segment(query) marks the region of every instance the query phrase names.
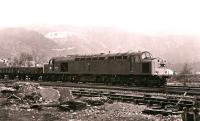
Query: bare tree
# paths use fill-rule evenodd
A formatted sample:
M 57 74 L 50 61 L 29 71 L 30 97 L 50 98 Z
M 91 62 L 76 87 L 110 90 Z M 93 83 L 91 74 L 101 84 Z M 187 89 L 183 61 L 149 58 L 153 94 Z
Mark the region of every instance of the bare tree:
M 20 54 L 19 59 L 19 65 L 24 66 L 31 66 L 30 61 L 33 61 L 33 56 L 29 53 L 24 52 Z
M 12 66 L 19 66 L 19 59 L 16 57 L 14 57 L 12 62 Z
M 29 66 L 27 67 L 32 66 L 32 63 L 30 62 L 33 62 L 33 56 L 29 53 L 23 52 L 21 53 L 20 53 L 18 57 L 14 57 L 12 63 L 13 66 Z
M 181 72 L 181 74 L 192 74 L 192 68 L 186 63 L 185 63 Z
M 46 60 L 45 56 L 46 58 L 46 56 L 40 52 L 34 51 L 32 51 L 33 62 L 34 60 L 35 63 L 35 67 L 37 64 L 41 64 L 40 65 L 44 63 Z

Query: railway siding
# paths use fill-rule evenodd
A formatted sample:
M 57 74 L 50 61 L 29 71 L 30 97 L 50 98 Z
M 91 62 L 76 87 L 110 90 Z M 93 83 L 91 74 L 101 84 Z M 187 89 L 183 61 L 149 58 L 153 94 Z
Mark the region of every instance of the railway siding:
M 100 96 L 101 97 L 105 96 L 112 100 L 124 102 L 133 102 L 137 104 L 143 104 L 152 105 L 157 104 L 164 107 L 168 105 L 184 107 L 190 107 L 194 106 L 195 102 L 190 99 L 182 99 L 179 103 L 180 97 L 154 97 L 150 95 L 139 95 L 121 94 L 116 94 L 118 93 L 113 94 L 113 92 L 110 93 L 105 91 L 105 92 L 100 91 L 100 92 L 93 91 L 89 90 L 72 90 L 72 94 L 75 96 L 79 97 L 83 96 L 84 97 L 96 97 Z
M 57 89 L 62 88 L 66 88 L 66 87 L 71 90 L 72 94 L 75 98 L 76 99 L 80 99 L 84 97 L 100 98 L 104 98 L 104 102 L 101 102 L 101 100 L 93 101 L 89 100 L 86 100 L 92 104 L 101 104 L 105 102 L 122 102 L 131 103 L 141 105 L 147 105 L 148 107 L 152 107 L 156 106 L 157 108 L 152 109 L 143 112 L 146 113 L 152 113 L 154 114 L 159 113 L 164 115 L 167 114 L 171 115 L 174 114 L 178 114 L 182 113 L 178 111 L 183 111 L 184 107 L 189 109 L 195 107 L 200 102 L 198 98 L 198 93 L 200 89 L 191 87 L 174 87 L 170 86 L 165 88 L 160 88 L 128 87 L 122 87 L 106 86 L 90 84 L 75 84 L 59 82 L 54 83 L 48 82 L 39 82 L 41 86 L 46 87 L 56 88 Z M 186 96 L 191 93 L 194 96 Z M 9 82 L 6 82 L 5 85 L 9 85 Z M 38 107 L 38 105 L 35 106 Z

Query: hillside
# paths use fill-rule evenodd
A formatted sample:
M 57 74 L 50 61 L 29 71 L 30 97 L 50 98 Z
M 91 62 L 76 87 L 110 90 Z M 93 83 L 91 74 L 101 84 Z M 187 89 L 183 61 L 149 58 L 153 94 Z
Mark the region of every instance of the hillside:
M 47 53 L 46 54 L 49 58 L 52 56 L 60 56 L 70 54 L 84 54 L 103 53 L 108 53 L 109 51 L 114 52 L 141 51 L 145 50 L 149 51 L 156 57 L 160 57 L 165 58 L 168 62 L 170 68 L 180 71 L 185 63 L 188 63 L 196 71 L 200 71 L 200 67 L 198 65 L 200 62 L 200 50 L 199 52 L 200 44 L 200 36 L 182 35 L 174 35 L 162 33 L 158 35 L 149 35 L 138 33 L 133 33 L 114 28 L 102 27 L 84 27 L 62 26 L 50 26 L 34 26 L 24 27 L 34 31 L 29 31 L 22 29 L 18 30 L 14 29 L 5 29 L 0 31 L 0 47 L 2 51 L 0 52 L 0 56 L 7 56 L 14 55 L 22 51 L 28 51 L 37 50 L 37 52 Z M 10 40 L 8 41 L 2 41 L 4 40 Z
M 199 52 L 200 44 L 200 37 L 188 35 L 169 35 L 165 34 L 155 35 L 148 35 L 123 31 L 118 29 L 108 28 L 82 28 L 78 29 L 78 28 L 74 29 L 66 27 L 65 29 L 60 29 L 56 28 L 55 31 L 52 30 L 49 32 L 44 33 L 45 36 L 53 40 L 65 48 L 72 48 L 76 49 L 79 53 L 104 52 L 109 52 L 107 51 L 116 52 L 129 51 L 148 50 L 152 52 L 155 56 L 161 56 L 173 62 L 189 62 L 200 61 L 200 50 Z
M 0 30 L 0 57 L 3 58 L 8 58 L 12 57 L 17 56 L 22 52 L 24 52 L 36 54 L 40 56 L 46 56 L 44 57 L 52 56 L 52 49 L 57 47 L 56 43 L 53 41 L 44 37 L 43 35 L 35 31 L 31 31 L 26 29 L 20 28 L 5 28 Z
M 159 35 L 147 35 L 139 33 L 133 33 L 112 28 L 105 28 L 93 27 L 89 28 L 85 27 L 86 28 L 62 26 L 56 26 L 54 31 L 53 28 L 55 28 L 51 26 L 49 30 L 48 27 L 41 29 L 41 28 L 36 31 L 42 30 L 42 32 L 46 37 L 55 41 L 59 45 L 62 50 L 59 54 L 81 54 L 102 53 L 100 52 L 108 53 L 109 51 L 114 52 L 140 51 L 147 50 L 151 52 L 155 57 L 160 57 L 164 58 L 169 61 L 169 66 L 178 71 L 180 71 L 185 63 L 187 63 L 193 67 L 195 71 L 199 71 L 200 67 L 196 64 L 200 62 L 200 50 L 199 52 L 200 44 L 200 36 L 182 35 L 177 35 L 165 34 L 163 33 Z

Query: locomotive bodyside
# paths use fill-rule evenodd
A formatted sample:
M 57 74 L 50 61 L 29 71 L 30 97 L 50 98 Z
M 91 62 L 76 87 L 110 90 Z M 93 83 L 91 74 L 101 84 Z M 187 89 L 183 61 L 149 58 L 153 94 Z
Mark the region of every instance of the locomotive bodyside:
M 64 76 L 62 80 L 66 79 L 72 81 L 78 80 L 81 81 L 91 81 L 107 83 L 133 83 L 137 85 L 143 85 L 147 86 L 158 85 L 164 85 L 166 82 L 166 78 L 170 75 L 166 73 L 162 73 L 162 71 L 166 71 L 167 68 L 161 66 L 159 66 L 163 64 L 157 63 L 158 59 L 152 57 L 150 53 L 146 51 L 144 52 L 131 53 L 105 54 L 94 55 L 78 56 L 76 55 L 65 57 L 52 58 L 49 63 L 49 64 L 44 65 L 44 73 L 48 75 L 48 76 L 52 76 L 53 75 L 54 76 L 49 78 L 58 78 L 60 73 Z
M 49 63 L 49 64 L 44 65 L 44 73 L 56 73 L 75 74 L 106 74 L 104 75 L 111 74 L 115 75 L 118 74 L 127 75 L 131 74 L 140 75 L 147 75 L 152 74 L 151 65 L 151 61 L 142 59 L 140 58 L 141 54 L 142 53 L 133 53 L 129 54 L 118 54 L 106 55 L 86 56 L 81 56 L 75 57 L 72 59 L 68 57 L 58 58 L 52 58 Z

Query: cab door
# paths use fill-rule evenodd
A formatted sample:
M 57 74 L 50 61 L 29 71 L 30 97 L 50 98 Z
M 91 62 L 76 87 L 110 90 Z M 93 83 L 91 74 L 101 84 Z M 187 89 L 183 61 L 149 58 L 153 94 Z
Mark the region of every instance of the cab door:
M 136 55 L 135 56 L 131 56 L 130 59 L 130 72 L 133 74 L 140 74 L 141 72 L 141 61 L 140 56 Z
M 151 62 L 143 62 L 142 65 L 142 72 L 143 74 L 147 74 L 151 73 Z

